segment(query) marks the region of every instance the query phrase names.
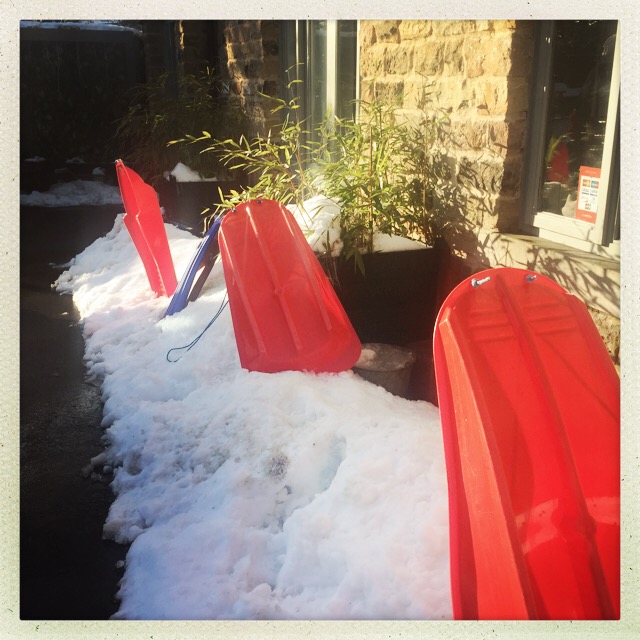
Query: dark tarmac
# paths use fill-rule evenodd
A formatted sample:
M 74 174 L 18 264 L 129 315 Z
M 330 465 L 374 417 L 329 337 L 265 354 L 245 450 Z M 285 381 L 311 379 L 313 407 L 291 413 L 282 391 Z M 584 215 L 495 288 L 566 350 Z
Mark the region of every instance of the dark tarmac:
M 115 597 L 122 572 L 116 565 L 126 554 L 126 547 L 102 539 L 102 527 L 113 499 L 108 481 L 83 476 L 82 471 L 103 449 L 101 422 L 102 406 L 99 388 L 87 380 L 83 361 L 84 343 L 77 313 L 70 295 L 59 295 L 51 286 L 63 271 L 62 265 L 112 228 L 115 217 L 124 207 L 114 206 L 54 208 L 21 207 L 20 275 L 20 618 L 28 620 L 107 620 L 118 608 Z

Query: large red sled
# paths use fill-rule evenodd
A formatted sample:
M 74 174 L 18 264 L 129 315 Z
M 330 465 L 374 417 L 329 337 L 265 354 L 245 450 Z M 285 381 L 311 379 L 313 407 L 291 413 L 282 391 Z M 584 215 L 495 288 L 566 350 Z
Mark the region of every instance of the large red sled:
M 293 216 L 284 206 L 273 200 L 255 200 L 242 204 L 226 214 L 221 224 L 218 237 L 234 329 L 241 365 L 250 371 L 273 372 L 288 370 L 299 370 L 319 372 L 337 372 L 349 369 L 358 360 L 361 350 L 360 342 L 333 288 Z
M 526 270 L 504 268 L 485 271 L 461 283 L 444 302 L 435 325 L 434 357 L 449 487 L 451 574 L 454 616 L 458 619 L 618 619 L 620 614 L 619 419 L 619 377 L 585 305 L 550 279 Z
M 177 280 L 164 224 L 160 210 L 156 192 L 150 185 L 146 184 L 138 174 L 125 166 L 121 159 L 115 163 L 122 198 L 125 209 L 124 222 L 140 256 L 152 290 L 159 296 L 172 296 L 177 286 Z

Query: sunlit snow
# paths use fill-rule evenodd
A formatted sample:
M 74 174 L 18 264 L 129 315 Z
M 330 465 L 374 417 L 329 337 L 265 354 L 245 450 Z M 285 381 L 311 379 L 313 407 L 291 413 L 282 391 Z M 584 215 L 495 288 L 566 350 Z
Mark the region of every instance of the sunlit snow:
M 105 536 L 130 545 L 119 593 L 119 619 L 439 619 L 451 617 L 446 479 L 438 409 L 426 402 L 403 400 L 347 371 L 338 375 L 291 372 L 264 374 L 241 369 L 228 307 L 192 349 L 172 352 L 175 362 L 167 361 L 168 350 L 190 344 L 220 308 L 226 287 L 221 265 L 217 262 L 199 298 L 178 314 L 162 319 L 169 300 L 152 295 L 141 263 L 120 214 L 112 230 L 78 255 L 56 282 L 58 291 L 72 293 L 84 327 L 86 372 L 101 384 L 107 452 L 97 461 L 113 466 L 113 489 L 116 496 L 104 527 Z M 197 248 L 198 239 L 172 225 L 165 225 L 179 278 Z

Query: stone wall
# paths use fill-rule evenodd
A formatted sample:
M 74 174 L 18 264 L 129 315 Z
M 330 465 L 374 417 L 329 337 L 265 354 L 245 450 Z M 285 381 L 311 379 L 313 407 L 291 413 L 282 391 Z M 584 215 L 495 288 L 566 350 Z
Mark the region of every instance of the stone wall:
M 360 94 L 365 100 L 377 97 L 399 106 L 409 116 L 416 115 L 420 97 L 425 89 L 432 93 L 435 106 L 448 111 L 449 119 L 446 147 L 458 192 L 457 209 L 450 212 L 455 223 L 446 237 L 455 254 L 455 266 L 449 269 L 450 284 L 479 270 L 492 266 L 509 266 L 533 269 L 554 279 L 586 303 L 614 362 L 618 367 L 620 345 L 619 290 L 603 291 L 597 285 L 584 287 L 595 267 L 593 260 L 584 255 L 578 260 L 563 246 L 544 248 L 536 238 L 501 235 L 518 233 L 522 173 L 529 98 L 529 85 L 533 61 L 535 22 L 509 20 L 445 21 L 392 20 L 377 21 L 363 20 L 360 24 Z
M 206 68 L 211 68 L 219 74 L 221 70 L 221 62 L 218 55 L 220 38 L 224 23 L 220 21 L 186 20 L 178 22 L 177 33 L 180 61 L 183 73 L 197 75 Z
M 152 81 L 159 76 L 167 72 L 179 72 L 196 76 L 206 68 L 212 68 L 217 72 L 221 71 L 219 42 L 223 37 L 224 22 L 195 20 L 183 21 L 170 21 L 150 20 L 140 22 L 144 35 L 145 60 L 147 80 Z
M 143 22 L 147 79 L 151 81 L 166 71 L 177 71 L 196 75 L 206 67 L 212 67 L 220 76 L 228 81 L 230 94 L 242 102 L 252 120 L 254 134 L 264 133 L 268 127 L 270 119 L 269 107 L 260 94 L 277 95 L 280 76 L 279 43 L 280 21 L 250 20 L 229 20 L 225 21 L 147 21 Z
M 269 107 L 260 93 L 277 96 L 280 76 L 279 45 L 279 22 L 266 20 L 228 20 L 224 32 L 224 54 L 227 64 L 227 72 L 233 93 L 241 99 L 251 117 L 254 128 L 253 133 L 263 133 L 267 130 L 270 120 Z
M 531 22 L 508 21 L 426 21 L 410 20 L 368 21 L 361 21 L 360 38 L 361 97 L 366 100 L 375 96 L 397 104 L 409 114 L 416 110 L 423 89 L 432 93 L 435 105 L 449 112 L 451 137 L 448 143 L 452 168 L 459 186 L 465 218 L 469 224 L 505 232 L 515 231 L 517 227 L 523 149 L 528 103 L 528 86 L 533 50 L 533 26 Z
M 167 21 L 156 20 L 158 21 L 141 21 L 141 27 L 143 35 L 146 81 L 151 83 L 168 70 L 175 66 L 176 54 L 172 52 L 175 40 L 176 29 L 174 23 Z

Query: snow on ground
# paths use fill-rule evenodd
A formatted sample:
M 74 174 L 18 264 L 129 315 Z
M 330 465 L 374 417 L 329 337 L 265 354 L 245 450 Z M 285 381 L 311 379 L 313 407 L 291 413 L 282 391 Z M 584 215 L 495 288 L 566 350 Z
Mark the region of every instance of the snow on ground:
M 83 323 L 87 372 L 102 384 L 108 463 L 114 466 L 113 489 L 116 496 L 104 527 L 105 535 L 130 546 L 119 594 L 119 619 L 444 619 L 451 617 L 446 479 L 438 410 L 429 403 L 403 400 L 349 372 L 321 375 L 297 372 L 266 374 L 241 369 L 228 307 L 192 349 L 172 352 L 173 363 L 166 359 L 170 349 L 187 345 L 201 332 L 223 302 L 225 287 L 221 264 L 216 264 L 199 298 L 173 317 L 162 318 L 169 300 L 152 296 L 141 262 L 119 215 L 112 231 L 79 254 L 57 281 L 58 291 L 72 293 Z M 199 239 L 167 224 L 167 232 L 178 275 L 187 267 Z
M 85 180 L 76 180 L 53 185 L 48 192 L 35 191 L 29 194 L 20 194 L 20 204 L 24 206 L 55 207 L 61 207 L 83 205 L 122 204 L 119 187 L 97 181 Z

